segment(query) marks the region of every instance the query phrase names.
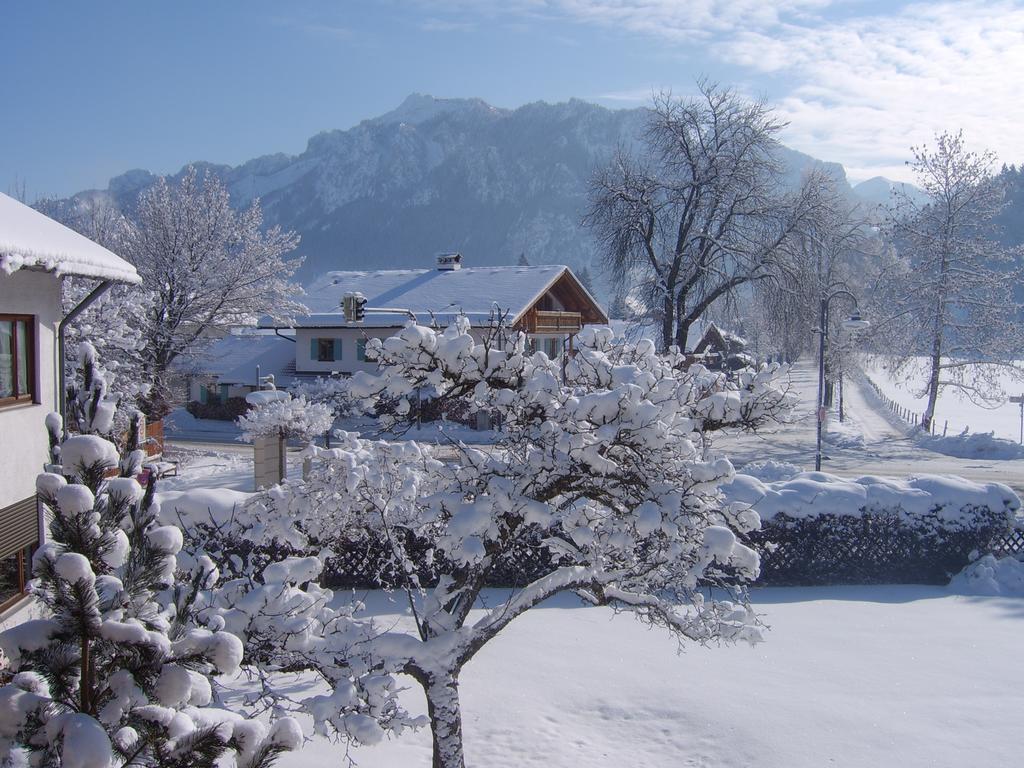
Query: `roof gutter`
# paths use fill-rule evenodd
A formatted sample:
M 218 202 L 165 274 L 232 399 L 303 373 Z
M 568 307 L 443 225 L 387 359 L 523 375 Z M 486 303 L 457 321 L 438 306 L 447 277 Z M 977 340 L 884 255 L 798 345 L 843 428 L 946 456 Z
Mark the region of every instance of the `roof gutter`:
M 58 395 L 59 411 L 65 426 L 67 422 L 66 401 L 67 397 L 65 375 L 65 334 L 67 326 L 72 322 L 100 297 L 114 285 L 114 280 L 104 280 L 62 319 L 58 325 L 58 339 L 57 343 L 58 351 Z

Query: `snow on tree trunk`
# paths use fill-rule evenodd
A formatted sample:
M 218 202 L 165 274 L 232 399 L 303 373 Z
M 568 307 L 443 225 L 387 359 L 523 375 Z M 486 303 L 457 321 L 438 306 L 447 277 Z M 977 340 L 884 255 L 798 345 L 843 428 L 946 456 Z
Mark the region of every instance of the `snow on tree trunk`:
M 442 673 L 429 673 L 422 678 L 421 683 L 425 693 L 432 734 L 432 768 L 464 768 L 465 764 L 463 751 L 462 724 L 457 673 L 440 672 Z

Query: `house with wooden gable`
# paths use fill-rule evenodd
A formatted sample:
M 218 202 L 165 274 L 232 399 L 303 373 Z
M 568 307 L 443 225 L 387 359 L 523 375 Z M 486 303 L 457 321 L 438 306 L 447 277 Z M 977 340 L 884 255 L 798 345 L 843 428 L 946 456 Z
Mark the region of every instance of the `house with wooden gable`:
M 465 267 L 460 254 L 441 254 L 430 269 L 328 272 L 311 285 L 304 300 L 312 311 L 286 327 L 264 318 L 260 326 L 289 333 L 294 345 L 294 363 L 281 371 L 263 371 L 274 374 L 279 386 L 299 378 L 351 373 L 376 367 L 365 355 L 366 340 L 394 335 L 409 322 L 444 328 L 460 315 L 467 316 L 479 338 L 497 321 L 526 334 L 532 346 L 554 358 L 571 350 L 575 335 L 587 324 L 608 324 L 607 314 L 568 267 L 555 265 L 480 267 Z M 346 316 L 342 307 L 345 294 L 360 293 L 366 299 L 363 317 L 359 321 Z

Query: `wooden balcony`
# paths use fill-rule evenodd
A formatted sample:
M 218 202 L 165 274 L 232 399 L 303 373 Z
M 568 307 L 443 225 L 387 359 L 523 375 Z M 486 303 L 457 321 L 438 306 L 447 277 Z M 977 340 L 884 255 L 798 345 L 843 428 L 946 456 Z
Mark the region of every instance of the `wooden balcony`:
M 575 334 L 582 328 L 582 314 L 578 312 L 537 310 L 533 312 L 531 332 L 539 334 Z

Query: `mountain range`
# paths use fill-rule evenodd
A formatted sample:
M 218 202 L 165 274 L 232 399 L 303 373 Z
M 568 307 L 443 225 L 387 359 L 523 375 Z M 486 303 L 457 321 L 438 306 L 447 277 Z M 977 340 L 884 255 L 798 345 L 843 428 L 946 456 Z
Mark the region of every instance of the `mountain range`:
M 643 129 L 644 109 L 612 110 L 577 99 L 555 104 L 536 102 L 514 109 L 498 109 L 479 99 L 441 99 L 413 93 L 396 109 L 346 130 L 328 130 L 312 137 L 301 155 L 271 154 L 234 166 L 195 162 L 195 166 L 215 173 L 226 183 L 235 205 L 243 206 L 259 196 L 267 224 L 297 231 L 303 238 L 298 252 L 306 259 L 296 277 L 305 284 L 326 270 L 423 267 L 431 263 L 436 251 L 461 251 L 468 265 L 514 264 L 522 257 L 533 264 L 562 263 L 575 268 L 596 268 L 595 245 L 581 221 L 587 206 L 588 179 L 618 146 L 632 146 Z M 806 168 L 822 166 L 853 196 L 873 205 L 887 200 L 892 184 L 881 177 L 850 187 L 843 167 L 782 147 L 780 153 L 788 183 L 796 184 Z M 132 170 L 111 180 L 107 189 L 78 193 L 83 196 L 107 196 L 121 209 L 131 209 L 139 194 L 158 178 L 147 170 Z

